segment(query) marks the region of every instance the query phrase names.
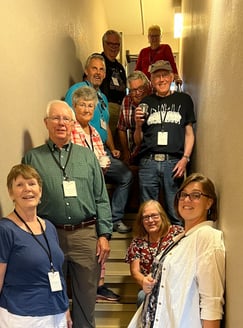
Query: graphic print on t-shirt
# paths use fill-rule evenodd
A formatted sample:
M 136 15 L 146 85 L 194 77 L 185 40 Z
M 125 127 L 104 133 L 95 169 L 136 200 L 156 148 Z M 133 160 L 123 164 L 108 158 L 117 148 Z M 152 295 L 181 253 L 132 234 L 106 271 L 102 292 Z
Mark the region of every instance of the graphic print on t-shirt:
M 115 68 L 112 68 L 112 73 L 110 83 L 110 88 L 111 90 L 115 90 L 123 92 L 125 90 L 125 86 L 123 81 L 121 77 L 121 75 L 119 70 Z
M 157 108 L 151 108 L 150 113 L 150 114 L 147 121 L 147 125 L 157 124 L 168 123 L 172 123 L 180 125 L 182 117 L 180 113 L 181 105 L 171 104 L 173 105 L 167 107 L 167 104 L 161 104 L 163 105 L 158 105 Z

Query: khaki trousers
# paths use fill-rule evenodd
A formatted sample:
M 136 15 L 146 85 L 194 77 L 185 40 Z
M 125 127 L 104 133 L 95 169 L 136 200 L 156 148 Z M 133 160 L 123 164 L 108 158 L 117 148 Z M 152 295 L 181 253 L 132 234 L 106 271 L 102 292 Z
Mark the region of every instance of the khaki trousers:
M 72 231 L 67 231 L 57 228 L 60 244 L 65 256 L 64 274 L 69 274 L 71 283 L 72 299 L 72 310 L 73 328 L 95 328 L 95 314 L 94 316 L 96 300 L 97 287 L 100 276 L 100 266 L 97 260 L 96 251 L 97 239 L 95 225 Z

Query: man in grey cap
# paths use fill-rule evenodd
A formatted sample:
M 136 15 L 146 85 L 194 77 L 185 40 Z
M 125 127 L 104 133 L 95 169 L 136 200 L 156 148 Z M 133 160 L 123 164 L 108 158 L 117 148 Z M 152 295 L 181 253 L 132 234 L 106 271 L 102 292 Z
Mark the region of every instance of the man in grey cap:
M 182 181 L 193 149 L 194 141 L 194 136 L 193 125 L 196 121 L 194 111 L 193 101 L 188 94 L 181 92 L 173 92 L 170 87 L 174 79 L 174 75 L 169 61 L 160 60 L 151 65 L 150 71 L 151 75 L 151 82 L 154 89 L 155 93 L 146 97 L 142 101 L 143 105 L 139 105 L 136 110 L 135 118 L 136 124 L 134 138 L 136 145 L 140 147 L 139 156 L 139 170 L 140 202 L 150 199 L 154 199 L 158 200 L 161 188 L 163 193 L 165 209 L 170 219 L 172 224 L 181 224 L 174 211 L 174 199 L 177 191 Z

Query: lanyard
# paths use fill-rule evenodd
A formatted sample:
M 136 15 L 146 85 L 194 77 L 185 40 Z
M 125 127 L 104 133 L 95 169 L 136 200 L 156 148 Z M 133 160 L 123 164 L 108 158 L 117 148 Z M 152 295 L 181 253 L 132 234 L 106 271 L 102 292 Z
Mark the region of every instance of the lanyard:
M 63 175 L 65 180 L 69 180 L 68 179 L 65 169 L 66 170 L 67 165 L 69 161 L 71 155 L 72 145 L 73 145 L 71 142 L 70 146 L 70 149 L 69 150 L 67 159 L 65 164 L 63 168 L 60 163 L 54 155 L 49 144 L 47 142 L 47 145 L 54 160 L 59 168 L 63 171 Z
M 161 124 L 161 131 L 164 131 L 164 126 L 163 128 L 166 119 L 167 113 L 167 111 L 165 112 L 164 119 L 162 117 L 162 113 L 160 109 Z
M 103 117 L 103 110 L 106 110 L 106 105 L 104 100 L 102 96 L 99 91 L 100 90 L 96 90 L 97 95 L 98 99 L 98 104 L 97 103 L 96 109 L 98 105 L 98 110 L 99 109 L 102 119 Z M 86 86 L 89 86 L 93 87 L 91 83 L 86 80 L 87 81 L 83 81 L 88 85 Z
M 92 149 L 90 150 L 94 151 L 93 141 L 92 134 L 92 130 L 90 126 L 89 125 L 89 129 L 90 135 L 89 133 L 90 139 L 90 144 L 86 139 L 85 137 L 85 142 L 89 149 Z
M 14 212 L 20 220 L 26 227 L 29 231 L 33 237 L 37 242 L 43 249 L 46 253 L 48 257 L 50 262 L 51 270 L 52 271 L 54 272 L 54 268 L 52 258 L 52 256 L 49 243 L 42 225 L 40 221 L 37 216 L 37 221 L 39 222 L 41 229 L 42 232 L 47 245 L 47 248 L 38 240 L 29 226 L 24 220 L 18 213 L 14 208 Z
M 102 118 L 103 116 L 103 111 L 106 110 L 106 106 L 105 102 L 103 98 L 99 92 L 98 90 L 97 92 L 97 96 L 99 101 L 98 103 L 99 107 L 98 105 Z

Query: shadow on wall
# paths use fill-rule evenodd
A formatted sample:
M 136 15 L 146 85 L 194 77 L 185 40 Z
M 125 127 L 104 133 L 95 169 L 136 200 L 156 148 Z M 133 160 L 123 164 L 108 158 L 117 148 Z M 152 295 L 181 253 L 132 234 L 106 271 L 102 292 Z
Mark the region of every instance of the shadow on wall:
M 3 213 L 1 203 L 0 205 L 0 217 L 2 218 L 3 217 Z
M 68 77 L 68 89 L 74 84 L 83 80 L 84 69 L 81 61 L 78 57 L 79 50 L 78 47 L 77 48 L 73 39 L 69 37 L 68 37 L 62 40 L 61 49 L 63 49 L 63 53 L 65 53 L 65 55 L 63 58 L 63 67 L 66 67 L 67 71 L 66 74 Z M 64 94 L 62 98 L 61 96 L 61 100 L 65 100 L 65 96 Z
M 31 136 L 28 130 L 26 130 L 24 131 L 23 140 L 23 150 L 22 155 L 23 157 L 25 153 L 29 150 L 33 148 L 33 144 Z

